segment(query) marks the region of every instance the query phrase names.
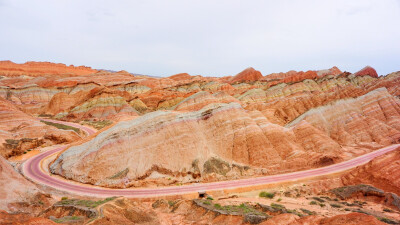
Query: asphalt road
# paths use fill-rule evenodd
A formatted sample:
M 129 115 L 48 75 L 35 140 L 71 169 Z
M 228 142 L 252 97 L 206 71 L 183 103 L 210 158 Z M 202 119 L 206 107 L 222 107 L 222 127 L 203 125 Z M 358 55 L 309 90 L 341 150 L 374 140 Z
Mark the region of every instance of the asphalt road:
M 75 194 L 101 197 L 112 196 L 141 197 L 147 197 L 182 194 L 203 191 L 228 189 L 244 187 L 289 181 L 334 173 L 349 169 L 366 163 L 374 158 L 389 152 L 393 151 L 400 146 L 399 144 L 380 149 L 375 151 L 341 163 L 315 169 L 284 174 L 244 179 L 218 182 L 208 183 L 199 183 L 187 185 L 169 187 L 151 188 L 141 188 L 113 189 L 105 188 L 89 185 L 83 185 L 72 182 L 49 175 L 41 169 L 41 163 L 46 157 L 64 150 L 66 146 L 56 148 L 37 155 L 27 160 L 23 165 L 23 172 L 25 176 L 37 183 L 49 186 L 61 190 L 70 192 Z M 63 122 L 52 120 L 46 120 L 80 128 L 90 135 L 96 132 L 96 130 L 73 123 Z

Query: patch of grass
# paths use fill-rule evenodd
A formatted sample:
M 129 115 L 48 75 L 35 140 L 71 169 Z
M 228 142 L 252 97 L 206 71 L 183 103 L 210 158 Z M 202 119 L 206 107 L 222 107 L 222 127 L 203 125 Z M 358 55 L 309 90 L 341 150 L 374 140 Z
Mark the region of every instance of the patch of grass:
M 317 213 L 314 212 L 303 208 L 300 208 L 300 210 L 309 215 L 313 215 Z
M 202 202 L 207 205 L 211 205 L 211 201 L 209 200 L 205 200 L 207 201 Z
M 168 205 L 172 207 L 173 205 L 174 207 L 175 203 L 174 201 L 170 201 L 169 199 L 168 204 Z
M 112 121 L 107 120 L 97 121 L 93 121 L 86 120 L 82 121 L 83 126 L 84 125 L 88 125 L 93 127 L 97 129 L 98 130 L 102 129 L 103 128 L 112 124 Z
M 272 202 L 270 206 L 275 209 L 281 210 L 282 209 L 286 209 L 286 207 L 284 205 L 273 203 Z
M 65 197 L 65 196 L 60 199 L 62 200 L 67 200 L 68 198 L 69 197 Z
M 217 202 L 215 205 L 214 203 L 214 208 L 219 209 L 220 210 L 224 208 L 219 204 Z
M 259 193 L 259 197 L 269 198 L 270 199 L 274 198 L 275 194 L 276 193 L 263 192 L 265 191 Z
M 206 200 L 207 199 L 208 200 L 212 200 L 210 201 L 214 200 L 211 196 L 207 196 Z
M 107 178 L 109 179 L 119 179 L 124 177 L 128 174 L 129 170 L 129 168 L 125 168 L 124 170 L 120 171 L 117 173 L 110 177 Z
M 383 211 L 385 212 L 389 212 L 389 213 L 393 212 L 393 210 L 386 208 L 384 208 Z
M 90 208 L 95 208 L 98 206 L 107 202 L 115 199 L 117 197 L 110 197 L 105 199 L 96 201 L 90 200 L 71 199 L 67 199 L 69 198 L 63 200 L 63 199 L 56 204 L 67 205 L 82 206 Z
M 277 203 L 278 202 L 282 201 L 282 198 L 278 198 L 280 199 L 277 199 Z
M 68 222 L 76 223 L 76 221 L 84 219 L 82 217 L 78 216 L 65 216 L 65 217 L 53 219 L 54 222 L 59 223 L 70 223 Z
M 312 205 L 316 205 L 319 204 L 315 201 L 312 201 L 308 204 Z
M 330 204 L 331 207 L 336 208 L 342 208 L 342 206 L 341 205 L 332 203 L 333 204 Z
M 331 201 L 332 199 L 329 197 L 325 196 L 321 196 L 321 198 Z
M 321 198 L 317 197 L 313 197 L 311 198 L 317 201 L 322 203 L 326 201 Z
M 55 123 L 42 120 L 40 120 L 40 122 L 45 123 L 47 125 L 53 126 L 59 129 L 68 130 L 72 130 L 78 133 L 80 133 L 80 129 L 70 126 L 62 124 Z
M 399 224 L 395 221 L 384 217 L 378 217 L 377 219 L 385 223 L 390 224 Z
M 320 208 L 321 207 L 325 207 L 326 205 L 323 203 L 319 203 Z

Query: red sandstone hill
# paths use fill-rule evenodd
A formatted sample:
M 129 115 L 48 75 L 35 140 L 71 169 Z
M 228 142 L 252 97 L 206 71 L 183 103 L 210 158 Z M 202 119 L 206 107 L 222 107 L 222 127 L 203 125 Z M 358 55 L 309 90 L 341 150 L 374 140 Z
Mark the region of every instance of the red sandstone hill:
M 37 77 L 35 76 L 52 75 L 72 75 L 77 76 L 90 74 L 98 72 L 98 70 L 93 69 L 89 67 L 81 66 L 74 67 L 73 65 L 67 66 L 61 63 L 41 62 L 28 62 L 21 64 L 14 63 L 10 61 L 0 61 L 0 75 L 12 77 L 14 76 L 27 75 Z
M 255 81 L 260 79 L 261 77 L 262 79 L 262 75 L 260 71 L 258 71 L 251 67 L 249 67 L 236 75 L 230 79 L 230 83 L 240 82 L 251 81 Z
M 375 69 L 369 66 L 367 66 L 365 67 L 359 71 L 355 73 L 355 75 L 360 76 L 362 76 L 369 75 L 369 76 L 377 78 L 378 76 L 378 75 Z

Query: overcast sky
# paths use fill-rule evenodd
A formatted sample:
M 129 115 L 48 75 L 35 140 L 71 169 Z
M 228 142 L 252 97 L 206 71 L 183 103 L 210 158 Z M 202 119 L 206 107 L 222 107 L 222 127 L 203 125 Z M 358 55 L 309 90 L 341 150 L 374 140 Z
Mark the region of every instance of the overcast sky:
M 193 75 L 218 76 L 233 75 L 250 66 L 265 74 L 294 70 L 325 69 L 336 65 L 342 70 L 354 72 L 367 65 L 374 67 L 380 75 L 400 70 L 400 0 L 364 0 L 266 1 L 205 0 L 197 1 L 183 0 L 179 1 L 163 0 L 124 1 L 78 0 L 0 0 L 0 60 L 10 60 L 20 63 L 27 61 L 47 61 L 78 65 L 86 65 L 97 69 L 126 70 L 130 72 L 158 76 L 167 76 L 182 72 L 187 72 Z

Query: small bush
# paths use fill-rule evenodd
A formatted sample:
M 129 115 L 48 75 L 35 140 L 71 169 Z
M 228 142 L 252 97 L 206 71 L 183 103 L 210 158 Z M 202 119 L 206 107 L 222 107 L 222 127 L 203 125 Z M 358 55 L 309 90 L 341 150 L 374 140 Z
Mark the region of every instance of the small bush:
M 264 192 L 264 191 L 260 193 L 259 196 L 260 197 L 269 198 L 270 199 L 274 198 L 275 194 L 275 193 Z
M 207 196 L 206 200 L 207 199 L 208 200 L 212 200 L 210 201 L 214 200 L 211 196 Z
M 386 212 L 390 212 L 388 213 L 393 212 L 393 210 L 386 208 L 384 208 L 383 211 Z
M 280 199 L 277 199 L 277 203 L 278 202 L 282 201 L 282 198 L 278 198 Z
M 383 217 L 384 218 L 378 217 L 378 221 L 379 220 L 385 223 L 390 224 L 398 224 L 396 221 Z
M 342 208 L 342 206 L 338 204 L 333 204 L 335 203 L 331 204 L 330 203 L 331 207 L 338 208 Z
M 61 200 L 67 200 L 69 198 L 67 197 L 62 197 Z
M 302 208 L 300 208 L 300 210 L 309 215 L 313 215 L 316 213 L 309 210 Z
M 220 204 L 217 203 L 215 204 L 214 205 L 215 208 L 221 210 L 219 209 L 223 209 L 223 208 Z
M 317 197 L 313 197 L 313 199 L 322 203 L 326 201 L 321 198 Z
M 273 203 L 272 202 L 270 206 L 275 209 L 282 210 L 280 209 L 285 209 L 286 207 L 284 205 Z
M 320 208 L 321 207 L 325 207 L 325 204 L 323 203 L 319 203 Z
M 207 200 L 203 202 L 203 203 L 207 205 L 211 205 L 211 201 Z
M 312 201 L 308 204 L 313 205 L 317 205 L 317 202 L 316 201 Z

